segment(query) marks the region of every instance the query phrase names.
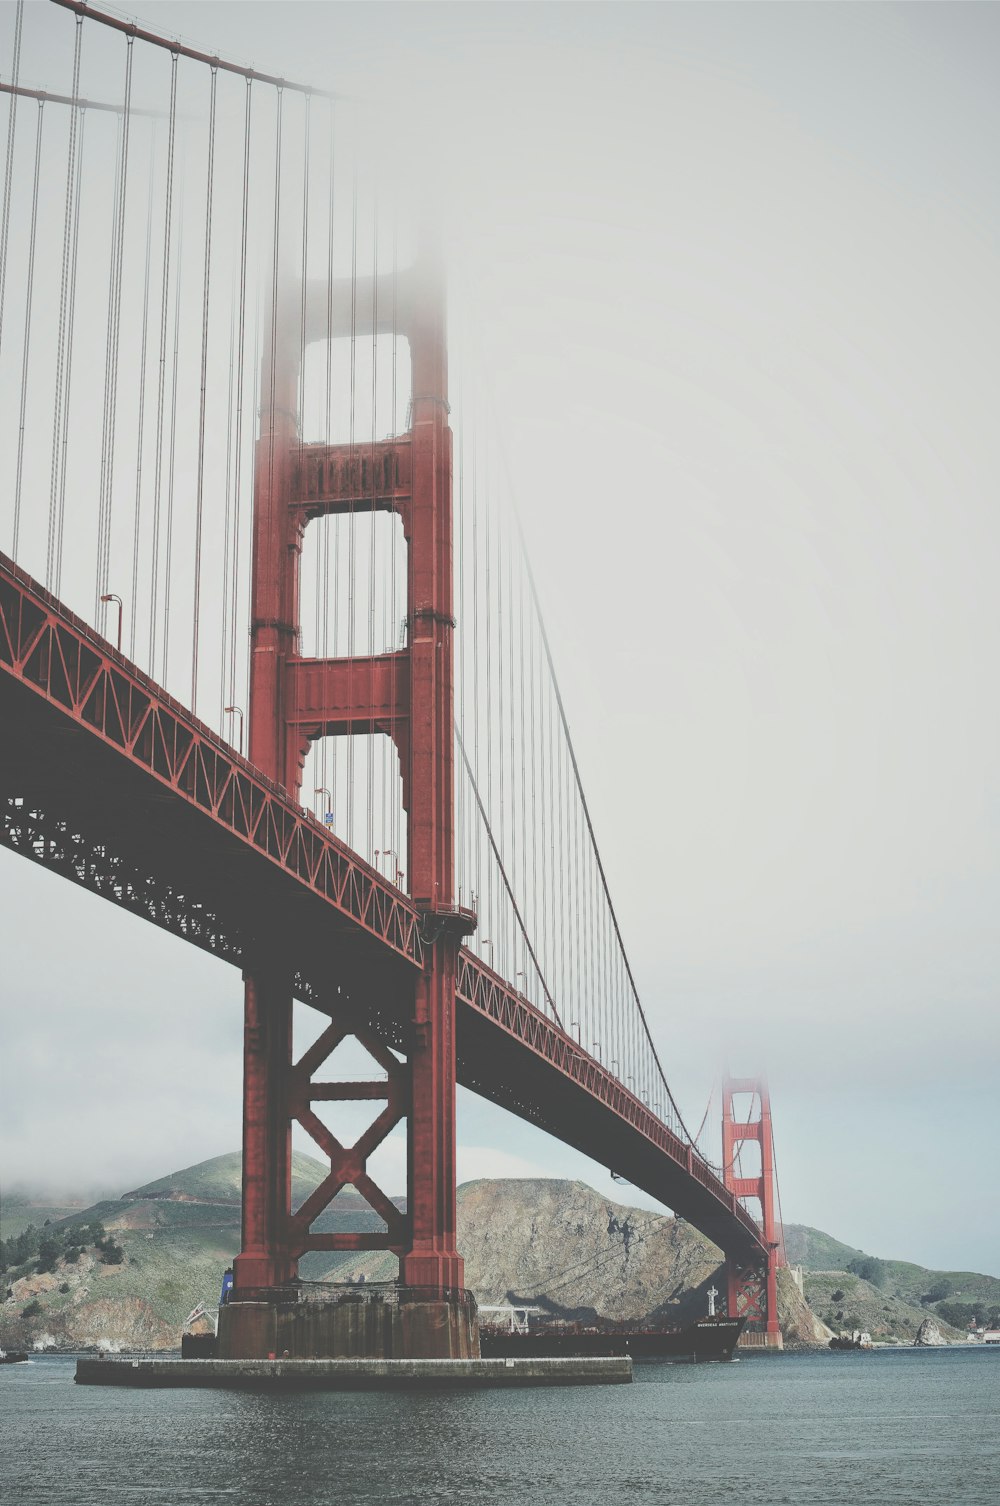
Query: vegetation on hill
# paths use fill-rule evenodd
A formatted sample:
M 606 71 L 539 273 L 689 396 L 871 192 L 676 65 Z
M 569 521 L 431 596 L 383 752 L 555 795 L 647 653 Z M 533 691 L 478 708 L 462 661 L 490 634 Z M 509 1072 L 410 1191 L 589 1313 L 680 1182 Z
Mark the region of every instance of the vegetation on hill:
M 81 1215 L 88 1205 L 90 1199 L 50 1193 L 46 1195 L 33 1196 L 21 1189 L 0 1192 L 0 1235 L 8 1240 L 30 1226 L 40 1227 L 67 1218 Z
M 32 1224 L 7 1240 L 0 1240 L 0 1272 L 9 1284 L 31 1273 L 44 1274 L 55 1271 L 59 1264 L 75 1265 L 88 1248 L 92 1246 L 102 1264 L 111 1265 L 123 1263 L 123 1248 L 109 1235 L 99 1220 L 82 1221 L 74 1218 L 59 1224 L 46 1223 L 40 1229 Z
M 17 1229 L 0 1246 L 8 1297 L 0 1303 L 0 1344 L 151 1348 L 176 1346 L 187 1314 L 200 1303 L 215 1306 L 224 1269 L 232 1263 L 240 1242 L 240 1156 L 234 1153 L 201 1163 L 65 1217 Z M 719 1251 L 684 1221 L 618 1203 L 582 1183 L 540 1179 L 473 1182 L 459 1189 L 459 1243 L 466 1260 L 466 1280 L 482 1302 L 521 1300 L 567 1317 L 682 1322 L 706 1311 L 709 1289 L 725 1290 Z M 792 1226 L 785 1232 L 791 1261 L 806 1266 L 804 1302 L 788 1272 L 779 1289 L 779 1313 L 788 1342 L 822 1343 L 829 1328 L 867 1328 L 873 1335 L 911 1341 L 923 1317 L 933 1315 L 947 1337 L 958 1337 L 970 1317 L 991 1317 L 1000 1302 L 1000 1279 L 968 1273 L 941 1273 L 903 1262 L 880 1260 L 804 1226 Z M 311 1253 L 301 1264 L 305 1279 L 395 1279 L 397 1262 L 390 1253 Z M 361 1196 L 347 1190 L 315 1222 L 314 1229 L 368 1231 L 383 1225 Z M 294 1201 L 298 1205 L 326 1175 L 323 1163 L 297 1152 L 293 1159 Z
M 785 1224 L 783 1229 L 785 1250 L 789 1264 L 793 1266 L 799 1265 L 808 1270 L 846 1270 L 851 1261 L 864 1255 L 863 1251 L 845 1244 L 818 1230 L 798 1224 Z
M 895 1337 L 910 1340 L 926 1317 L 933 1317 L 947 1337 L 962 1337 L 971 1323 L 991 1325 L 1000 1321 L 1000 1278 L 973 1272 L 932 1270 L 910 1262 L 875 1257 L 804 1226 L 790 1225 L 785 1228 L 785 1245 L 790 1263 L 804 1266 L 805 1292 L 811 1306 L 831 1328 L 865 1328 L 876 1337 Z
M 238 1151 L 207 1160 L 149 1183 L 123 1195 L 122 1201 L 136 1202 L 154 1200 L 183 1201 L 240 1205 L 242 1156 Z M 307 1198 L 327 1173 L 328 1167 L 308 1154 L 292 1151 L 292 1181 L 293 1203 L 297 1205 Z

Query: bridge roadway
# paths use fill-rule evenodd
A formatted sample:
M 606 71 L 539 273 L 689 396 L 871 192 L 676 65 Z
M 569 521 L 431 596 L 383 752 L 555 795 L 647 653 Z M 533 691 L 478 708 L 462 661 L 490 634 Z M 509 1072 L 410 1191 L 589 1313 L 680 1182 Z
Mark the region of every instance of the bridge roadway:
M 347 1007 L 389 1045 L 406 1052 L 409 1026 L 402 979 L 421 966 L 425 928 L 435 924 L 377 872 L 10 560 L 0 554 L 0 792 L 3 845 L 239 967 L 249 966 L 279 939 L 295 963 L 295 996 L 328 1013 Z M 765 1249 L 758 1225 L 703 1160 L 595 1058 L 465 947 L 459 956 L 456 1029 L 459 1082 L 606 1165 L 691 1222 L 734 1260 L 758 1262 Z

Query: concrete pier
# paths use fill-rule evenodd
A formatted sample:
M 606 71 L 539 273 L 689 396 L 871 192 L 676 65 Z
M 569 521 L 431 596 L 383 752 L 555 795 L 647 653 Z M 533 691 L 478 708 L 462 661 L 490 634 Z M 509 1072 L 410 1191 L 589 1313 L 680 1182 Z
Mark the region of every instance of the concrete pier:
M 393 1283 L 340 1289 L 333 1285 L 300 1283 L 293 1288 L 259 1289 L 248 1296 L 240 1294 L 219 1308 L 217 1357 L 224 1360 L 297 1359 L 445 1359 L 466 1361 L 480 1357 L 476 1300 L 468 1292 L 453 1292 L 444 1297 L 437 1292 Z
M 527 1359 L 280 1359 L 272 1360 L 166 1359 L 79 1359 L 74 1377 L 78 1384 L 141 1388 L 194 1387 L 283 1390 L 401 1390 L 618 1384 L 632 1381 L 632 1362 L 629 1356 L 589 1358 Z

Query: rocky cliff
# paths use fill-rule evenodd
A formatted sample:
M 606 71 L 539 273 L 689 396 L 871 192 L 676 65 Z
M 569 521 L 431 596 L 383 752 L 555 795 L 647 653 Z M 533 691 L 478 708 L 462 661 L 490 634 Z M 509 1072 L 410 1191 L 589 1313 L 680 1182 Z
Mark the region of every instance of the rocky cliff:
M 10 1295 L 0 1305 L 0 1346 L 53 1342 L 62 1347 L 93 1346 L 156 1348 L 176 1345 L 185 1317 L 200 1301 L 210 1308 L 217 1302 L 221 1275 L 238 1250 L 240 1226 L 240 1158 L 222 1156 L 58 1219 L 42 1231 L 58 1249 L 13 1260 L 8 1249 Z M 684 1322 L 707 1311 L 709 1288 L 725 1291 L 719 1251 L 685 1221 L 629 1206 L 580 1182 L 539 1179 L 471 1182 L 459 1189 L 459 1245 L 466 1259 L 466 1281 L 482 1303 L 521 1301 L 570 1318 Z M 824 1344 L 831 1333 L 811 1307 L 835 1319 L 834 1290 L 860 1304 L 865 1284 L 857 1276 L 807 1273 L 805 1299 L 788 1272 L 781 1275 L 778 1314 L 787 1344 Z M 395 1279 L 396 1261 L 389 1255 L 310 1255 L 302 1273 L 312 1279 Z M 377 1226 L 376 1216 L 358 1196 L 344 1193 L 322 1218 L 322 1228 L 364 1230 Z M 300 1202 L 324 1176 L 323 1165 L 297 1152 L 292 1162 L 295 1199 Z M 899 1324 L 911 1339 L 924 1313 L 871 1314 Z M 67 1247 L 67 1231 L 89 1222 L 106 1235 L 103 1250 L 92 1232 Z M 804 1231 L 817 1251 L 850 1250 L 816 1231 Z M 879 1293 L 882 1308 L 893 1300 Z M 872 1320 L 855 1325 L 877 1329 Z

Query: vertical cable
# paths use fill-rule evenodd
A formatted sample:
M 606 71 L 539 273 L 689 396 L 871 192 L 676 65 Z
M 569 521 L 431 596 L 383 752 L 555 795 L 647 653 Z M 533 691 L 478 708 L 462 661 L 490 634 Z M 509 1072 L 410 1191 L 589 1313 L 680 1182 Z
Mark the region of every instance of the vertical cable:
M 124 100 L 121 124 L 121 148 L 114 237 L 111 264 L 105 391 L 105 420 L 102 450 L 102 475 L 98 543 L 98 575 L 95 596 L 95 618 L 100 604 L 100 596 L 108 590 L 110 572 L 119 363 L 122 274 L 123 266 L 131 117 L 131 98 L 134 37 L 127 36 Z
M 348 674 L 348 704 L 353 705 L 353 670 L 355 650 L 356 513 L 355 498 L 357 486 L 355 440 L 356 403 L 358 206 L 357 121 L 355 117 L 352 202 L 351 318 L 350 339 L 350 402 L 349 441 L 351 482 L 350 491 L 348 553 L 348 617 L 347 624 Z M 354 847 L 354 735 L 349 731 L 347 738 L 346 761 L 346 801 L 347 807 L 346 838 L 348 845 Z
M 19 79 L 20 60 L 24 7 L 24 0 L 18 0 L 15 17 L 11 77 L 13 88 L 8 101 L 8 127 L 5 164 L 2 215 L 0 222 L 0 348 L 2 348 L 5 302 L 7 261 L 10 220 L 10 204 L 16 131 L 18 95 L 16 91 Z
M 185 201 L 182 194 L 177 231 L 177 270 L 174 289 L 174 313 L 172 343 L 171 395 L 170 424 L 168 442 L 168 458 L 164 568 L 163 625 L 161 683 L 166 687 L 169 665 L 169 647 L 172 598 L 172 574 L 175 488 L 177 447 L 177 421 L 179 401 L 179 363 L 182 293 L 184 270 L 183 254 L 185 221 Z
M 79 242 L 86 121 L 86 111 L 81 117 L 77 155 L 70 282 L 67 321 L 67 349 L 62 410 L 62 427 L 59 464 L 59 489 L 55 532 L 54 565 L 51 588 L 56 596 L 61 594 L 69 428 L 71 407 L 77 284 L 79 263 Z
M 58 534 L 59 464 L 64 389 L 71 253 L 73 246 L 73 210 L 76 197 L 74 189 L 78 181 L 77 136 L 81 109 L 75 102 L 70 108 L 69 136 L 67 158 L 62 257 L 58 321 L 50 483 L 49 515 L 45 578 L 47 586 L 51 588 L 56 568 L 55 553 Z M 82 17 L 76 18 L 72 75 L 71 96 L 74 101 L 78 98 L 81 55 Z
M 304 432 L 306 405 L 305 359 L 306 347 L 310 174 L 311 120 L 311 101 L 306 95 L 303 116 L 303 156 L 300 276 L 298 368 L 296 388 L 298 399 L 298 420 L 296 438 L 296 456 L 298 471 L 302 475 Z M 300 728 L 301 694 L 301 676 L 296 676 L 295 684 L 294 724 Z M 296 640 L 292 651 L 301 655 L 301 612 L 295 626 Z
M 325 418 L 325 445 L 328 453 L 332 443 L 333 369 L 333 309 L 335 222 L 335 121 L 334 104 L 329 101 L 328 136 L 329 181 L 328 190 L 326 267 Z M 317 551 L 317 595 L 318 599 L 317 620 L 322 630 L 322 642 L 317 638 L 317 653 L 321 654 L 325 666 L 329 666 L 331 597 L 330 550 L 331 519 L 328 510 L 321 519 L 321 544 Z M 335 819 L 338 811 L 336 740 L 325 737 L 321 740 L 320 786 L 330 789 Z M 329 667 L 324 670 L 324 704 L 329 704 Z M 336 604 L 334 604 L 334 652 L 336 652 Z M 333 741 L 332 760 L 327 759 Z M 332 761 L 332 771 L 328 774 L 328 763 Z
M 153 508 L 149 632 L 149 669 L 153 674 L 155 666 L 159 604 L 159 569 L 165 401 L 167 362 L 167 335 L 170 292 L 171 246 L 173 235 L 173 195 L 175 154 L 178 53 L 172 53 L 167 140 L 161 292 L 155 453 L 154 502 Z
M 378 333 L 378 194 L 373 194 L 372 215 L 372 368 L 371 391 L 371 433 L 369 454 L 371 499 L 370 514 L 369 603 L 369 658 L 373 660 L 376 650 L 377 516 L 376 501 L 377 493 L 376 468 L 377 419 Z M 372 862 L 374 855 L 375 784 L 375 721 L 374 702 L 370 708 L 369 731 L 367 750 L 368 810 L 366 859 Z
M 247 78 L 244 111 L 243 165 L 239 259 L 239 287 L 235 419 L 234 507 L 232 565 L 233 585 L 231 622 L 229 638 L 229 670 L 227 700 L 229 704 L 236 704 L 236 663 L 240 598 L 240 502 L 242 485 L 245 347 L 250 174 L 252 110 L 252 80 Z
M 218 69 L 212 65 L 211 72 L 206 187 L 203 288 L 197 470 L 193 572 L 194 586 L 192 641 L 191 710 L 197 716 L 198 669 L 200 633 L 201 559 L 203 523 L 207 378 L 208 355 L 215 146 Z
M 141 334 L 136 456 L 136 471 L 132 568 L 130 598 L 130 655 L 135 660 L 138 601 L 140 589 L 139 576 L 139 564 L 142 512 L 142 491 L 149 314 L 154 191 L 156 130 L 154 125 L 151 136 L 145 244 L 142 329 Z
M 234 399 L 235 395 L 236 336 L 238 293 L 238 278 L 232 290 L 230 304 L 228 374 L 226 416 L 226 459 L 224 483 L 224 500 L 221 623 L 221 641 L 222 647 L 218 698 L 220 731 L 225 735 L 226 727 L 227 682 L 226 672 L 231 599 L 236 580 L 231 575 L 231 549 L 238 520 L 238 496 L 234 496 L 232 483 L 234 464 L 233 443 L 236 420 Z
M 25 298 L 25 311 L 17 458 L 14 511 L 12 556 L 18 555 L 25 428 L 33 299 L 42 134 L 44 115 L 44 102 L 39 99 L 37 112 L 27 282 Z

